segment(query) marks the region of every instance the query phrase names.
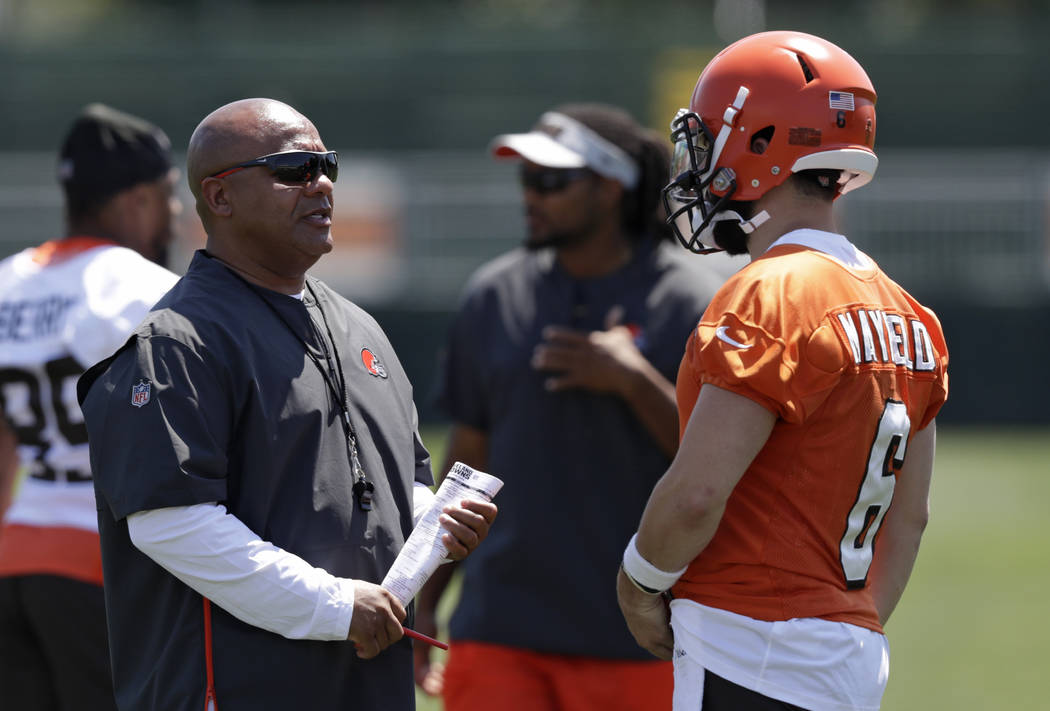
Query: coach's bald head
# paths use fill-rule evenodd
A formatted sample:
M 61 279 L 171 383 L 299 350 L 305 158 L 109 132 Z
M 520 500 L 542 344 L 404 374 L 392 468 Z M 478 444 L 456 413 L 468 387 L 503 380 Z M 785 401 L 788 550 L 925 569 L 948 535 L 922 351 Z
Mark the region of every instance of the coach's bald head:
M 279 101 L 263 98 L 252 98 L 232 102 L 217 109 L 203 119 L 191 136 L 187 156 L 187 172 L 190 189 L 199 201 L 202 181 L 207 177 L 226 168 L 262 155 L 279 151 L 290 141 L 304 134 L 318 135 L 312 122 L 292 107 Z

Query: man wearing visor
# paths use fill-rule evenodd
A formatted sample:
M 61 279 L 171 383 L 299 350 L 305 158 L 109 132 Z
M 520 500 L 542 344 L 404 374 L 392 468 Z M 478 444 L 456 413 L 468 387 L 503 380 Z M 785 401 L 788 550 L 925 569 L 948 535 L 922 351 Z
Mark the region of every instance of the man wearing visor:
M 401 711 L 414 708 L 411 645 L 402 636 L 411 614 L 379 584 L 432 495 L 429 456 L 419 439 L 410 384 L 385 335 L 374 319 L 305 272 L 332 247 L 333 186 L 339 168 L 335 152 L 327 151 L 313 123 L 288 105 L 267 99 L 249 99 L 222 106 L 204 119 L 192 135 L 187 156 L 187 175 L 208 240 L 186 272 L 117 353 L 88 371 L 77 386 L 91 443 L 116 695 L 119 708 L 138 711 L 252 711 L 290 708 Z M 483 539 L 496 510 L 490 502 L 446 506 L 444 539 L 454 558 L 462 558 Z
M 617 611 L 615 595 L 608 581 L 657 476 L 665 469 L 677 446 L 677 416 L 672 382 L 686 337 L 721 281 L 714 269 L 692 269 L 671 244 L 658 199 L 669 166 L 666 144 L 619 109 L 601 105 L 569 105 L 544 114 L 531 132 L 498 136 L 490 146 L 495 157 L 516 160 L 522 184 L 527 232 L 524 246 L 481 267 L 468 284 L 447 345 L 441 401 L 453 420 L 447 456 L 496 473 L 505 480 L 500 526 L 494 528 L 486 546 L 465 563 L 461 598 L 451 622 L 451 645 L 443 692 L 446 711 L 509 710 L 635 709 L 670 703 L 671 668 L 637 647 Z M 450 572 L 446 565 L 419 596 L 419 624 L 424 629 Z M 431 694 L 441 690 L 441 672 L 417 646 L 417 682 Z
M 752 261 L 720 289 L 689 339 L 676 384 L 683 438 L 676 457 L 650 496 L 638 530 L 624 551 L 617 587 L 621 609 L 638 643 L 675 664 L 674 710 L 877 709 L 888 678 L 888 648 L 883 630 L 908 581 L 928 514 L 928 496 L 935 446 L 935 417 L 947 397 L 947 351 L 939 321 L 836 230 L 833 200 L 870 180 L 875 170 L 875 90 L 863 69 L 848 53 L 821 38 L 794 32 L 768 32 L 741 39 L 718 54 L 701 73 L 690 103 L 671 123 L 676 161 L 664 198 L 678 238 L 689 251 L 747 253 Z

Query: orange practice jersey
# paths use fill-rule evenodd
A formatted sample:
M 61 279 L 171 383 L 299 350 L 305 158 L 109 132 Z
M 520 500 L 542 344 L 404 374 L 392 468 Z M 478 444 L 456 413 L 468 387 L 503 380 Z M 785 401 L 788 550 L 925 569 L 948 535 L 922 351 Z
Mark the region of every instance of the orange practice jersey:
M 683 431 L 703 384 L 709 383 L 752 399 L 779 416 L 770 437 L 734 489 L 714 538 L 673 588 L 673 595 L 769 622 L 811 616 L 882 630 L 867 584 L 876 535 L 888 508 L 910 436 L 930 423 L 947 397 L 947 351 L 938 319 L 877 268 L 852 269 L 823 253 L 793 244 L 777 245 L 731 278 L 718 293 L 690 338 L 677 380 L 678 407 Z

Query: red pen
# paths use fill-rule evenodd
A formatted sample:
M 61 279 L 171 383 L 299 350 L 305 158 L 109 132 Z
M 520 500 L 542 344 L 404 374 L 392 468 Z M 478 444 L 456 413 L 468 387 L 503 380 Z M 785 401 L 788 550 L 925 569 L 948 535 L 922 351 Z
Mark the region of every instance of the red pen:
M 449 648 L 448 644 L 415 631 L 407 627 L 403 627 L 404 634 L 412 638 L 426 643 L 444 650 L 448 650 Z

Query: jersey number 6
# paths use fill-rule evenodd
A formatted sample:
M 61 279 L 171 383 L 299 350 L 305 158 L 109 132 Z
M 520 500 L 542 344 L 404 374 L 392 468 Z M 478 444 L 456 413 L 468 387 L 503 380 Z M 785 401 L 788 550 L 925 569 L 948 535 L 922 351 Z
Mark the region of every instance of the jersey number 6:
M 892 500 L 896 480 L 895 476 L 903 465 L 910 424 L 906 406 L 901 401 L 888 400 L 880 417 L 876 434 L 868 457 L 866 471 L 855 502 L 848 516 L 844 534 L 840 542 L 840 559 L 848 589 L 863 588 L 872 562 L 875 539 Z

